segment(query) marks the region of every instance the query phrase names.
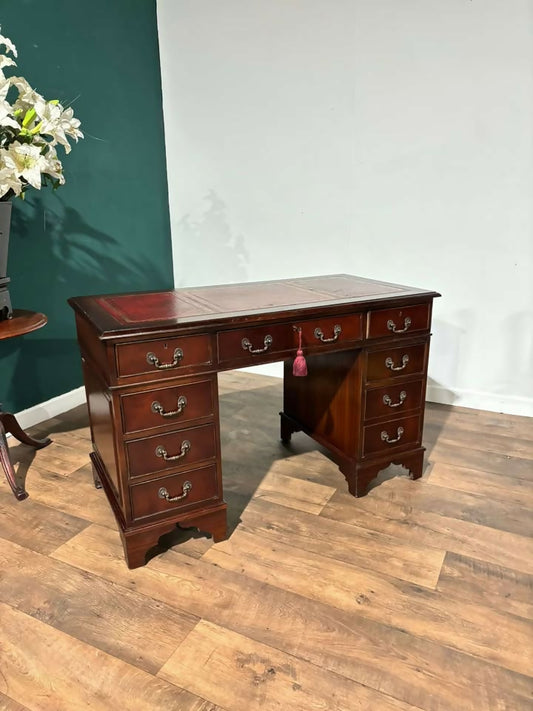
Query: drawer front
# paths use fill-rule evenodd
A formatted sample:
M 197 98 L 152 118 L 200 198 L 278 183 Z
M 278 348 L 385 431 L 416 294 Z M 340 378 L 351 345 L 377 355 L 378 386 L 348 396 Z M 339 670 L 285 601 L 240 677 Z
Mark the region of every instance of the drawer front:
M 302 329 L 302 344 L 304 348 L 309 347 L 323 346 L 326 347 L 331 344 L 338 344 L 361 341 L 363 339 L 362 314 L 353 314 L 330 318 L 318 318 L 300 323 L 295 323 L 295 329 Z M 298 331 L 294 330 L 293 347 L 296 348 L 298 344 Z
M 368 318 L 368 338 L 375 338 L 394 335 L 399 337 L 422 331 L 428 330 L 430 326 L 430 304 L 420 304 L 418 305 L 380 310 L 370 310 Z
M 414 415 L 414 416 L 397 419 L 370 426 L 364 427 L 363 454 L 365 456 L 370 454 L 383 453 L 408 445 L 416 444 L 421 439 L 420 424 L 420 415 Z
M 189 508 L 190 506 L 214 500 L 220 497 L 218 481 L 215 464 L 211 466 L 155 479 L 139 484 L 130 486 L 130 495 L 132 514 L 133 519 L 136 520 L 169 512 L 176 514 L 176 510 Z
M 212 364 L 211 339 L 207 334 L 139 342 L 116 346 L 117 371 L 119 376 L 125 377 L 139 375 L 152 374 L 158 377 L 171 377 L 185 371 L 192 366 Z
M 423 385 L 423 380 L 419 380 L 398 385 L 392 384 L 382 387 L 366 391 L 365 419 L 396 415 L 401 416 L 403 412 L 418 409 L 421 405 Z
M 214 415 L 213 389 L 211 381 L 203 381 L 172 387 L 155 389 L 121 396 L 121 407 L 124 433 L 129 433 L 172 424 L 187 423 L 197 418 Z
M 217 334 L 219 363 L 238 361 L 244 365 L 251 365 L 264 359 L 273 354 L 281 353 L 294 348 L 294 330 L 291 324 L 267 324 L 263 326 L 220 332 Z
M 130 475 L 133 478 L 193 464 L 214 457 L 216 453 L 215 432 L 214 425 L 210 424 L 175 432 L 161 434 L 125 443 Z
M 414 374 L 421 374 L 425 373 L 427 344 L 424 343 L 405 347 L 400 347 L 390 348 L 372 352 L 368 354 L 367 367 L 367 381 L 372 381 Z

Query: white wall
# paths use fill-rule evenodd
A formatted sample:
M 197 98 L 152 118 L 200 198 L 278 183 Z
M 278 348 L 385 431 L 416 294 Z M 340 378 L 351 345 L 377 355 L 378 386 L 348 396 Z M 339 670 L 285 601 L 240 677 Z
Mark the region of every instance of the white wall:
M 170 200 L 176 286 L 347 272 L 440 291 L 444 296 L 435 303 L 429 398 L 437 401 L 533 416 L 533 222 L 532 211 L 533 161 L 532 0 L 179 0 L 158 0 L 158 10 Z

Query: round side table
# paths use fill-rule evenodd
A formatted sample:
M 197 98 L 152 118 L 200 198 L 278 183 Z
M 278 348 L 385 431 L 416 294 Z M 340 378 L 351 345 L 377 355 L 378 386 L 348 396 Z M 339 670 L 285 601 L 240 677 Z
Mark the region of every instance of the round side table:
M 32 437 L 22 430 L 14 415 L 3 411 L 0 404 L 0 462 L 8 482 L 17 500 L 23 500 L 29 496 L 25 489 L 17 485 L 7 443 L 6 433 L 10 433 L 20 442 L 39 449 L 51 444 L 52 440 L 48 438 L 41 440 Z M 47 318 L 44 314 L 26 310 L 14 309 L 12 318 L 0 322 L 0 340 L 8 339 L 26 334 L 43 327 L 47 322 Z

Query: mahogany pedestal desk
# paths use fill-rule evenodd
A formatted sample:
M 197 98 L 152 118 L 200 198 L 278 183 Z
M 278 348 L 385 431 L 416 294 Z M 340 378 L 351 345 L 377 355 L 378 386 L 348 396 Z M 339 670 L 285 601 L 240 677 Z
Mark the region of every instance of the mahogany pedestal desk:
M 53 441 L 48 438 L 41 440 L 33 438 L 23 431 L 13 414 L 4 412 L 0 405 L 0 461 L 8 482 L 17 500 L 23 500 L 28 497 L 27 491 L 16 483 L 13 467 L 9 454 L 6 433 L 10 433 L 19 441 L 38 449 L 48 445 Z M 26 310 L 14 310 L 11 318 L 0 321 L 0 340 L 23 335 L 43 327 L 48 321 L 44 314 Z
M 146 552 L 157 544 L 159 537 L 177 526 L 197 527 L 219 541 L 226 537 L 226 505 L 223 499 L 217 378 L 220 371 L 284 359 L 284 397 L 280 438 L 287 443 L 294 432 L 301 430 L 325 446 L 347 480 L 350 493 L 360 497 L 372 479 L 392 462 L 405 466 L 413 479 L 421 477 L 423 465 L 422 434 L 432 303 L 438 293 L 346 275 L 331 276 L 182 289 L 172 291 L 71 298 L 69 302 L 75 312 L 83 366 L 93 446 L 91 457 L 96 483 L 102 485 L 117 519 L 129 568 L 144 565 Z M 305 377 L 293 376 L 293 363 L 300 340 L 309 371 Z

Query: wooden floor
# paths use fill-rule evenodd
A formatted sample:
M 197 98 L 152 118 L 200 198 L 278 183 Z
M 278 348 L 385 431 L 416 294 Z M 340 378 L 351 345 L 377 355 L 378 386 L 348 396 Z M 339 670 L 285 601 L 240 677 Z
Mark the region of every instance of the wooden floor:
M 532 682 L 533 464 L 533 423 L 531 419 L 429 404 L 425 429 L 428 463 L 423 479 L 411 482 L 402 468 L 390 467 L 364 498 L 351 498 L 336 466 L 301 433 L 284 449 L 277 436 L 282 384 L 268 377 L 235 372 L 220 376 L 225 495 L 229 507 L 230 537 L 217 545 L 204 535 L 184 532 L 163 543 L 173 546 L 140 569 L 127 570 L 115 522 L 102 492 L 94 489 L 88 457 L 90 445 L 85 409 L 80 407 L 33 430 L 34 435 L 50 433 L 55 443 L 39 452 L 13 443 L 11 451 L 31 498 L 17 503 L 4 480 L 0 484 L 0 709 L 12 711 L 116 711 L 254 711 L 380 711 L 416 709 L 427 711 L 518 711 L 533 708 Z

